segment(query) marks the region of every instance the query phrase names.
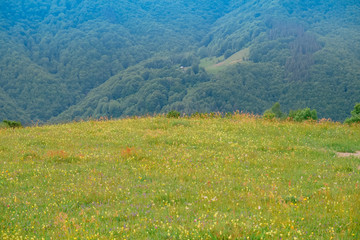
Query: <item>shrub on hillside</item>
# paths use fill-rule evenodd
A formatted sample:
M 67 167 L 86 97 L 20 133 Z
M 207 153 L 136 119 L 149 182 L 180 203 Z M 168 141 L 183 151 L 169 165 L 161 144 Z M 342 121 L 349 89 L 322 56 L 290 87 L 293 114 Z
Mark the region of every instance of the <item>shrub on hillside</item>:
M 180 112 L 173 110 L 169 112 L 168 112 L 166 116 L 168 118 L 179 118 L 180 116 Z
M 278 118 L 279 119 L 284 117 L 285 116 L 284 112 L 283 114 L 280 107 L 280 103 L 278 102 L 276 102 L 271 108 L 266 110 L 263 115 L 263 118 L 268 119 Z
M 317 120 L 318 118 L 316 109 L 312 110 L 309 108 L 304 108 L 306 109 L 291 110 L 288 117 L 293 120 L 299 122 L 301 122 L 307 120 Z
M 360 123 L 360 103 L 357 103 L 355 106 L 353 111 L 351 111 L 351 117 L 346 119 L 345 122 L 346 123 L 350 124 L 353 123 Z
M 3 120 L 3 122 L 7 127 L 16 128 L 22 127 L 22 124 L 20 122 L 7 120 Z
M 276 117 L 275 113 L 271 112 L 273 111 L 267 110 L 266 110 L 263 115 L 263 118 L 269 120 L 274 119 Z

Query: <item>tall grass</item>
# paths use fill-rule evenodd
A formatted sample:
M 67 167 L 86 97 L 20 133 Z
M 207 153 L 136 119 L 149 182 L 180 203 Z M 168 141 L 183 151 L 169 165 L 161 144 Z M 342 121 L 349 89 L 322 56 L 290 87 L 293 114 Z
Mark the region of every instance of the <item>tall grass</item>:
M 360 127 L 329 122 L 307 122 L 303 123 L 268 121 L 250 115 L 236 114 L 229 118 L 202 116 L 190 118 L 170 119 L 162 116 L 120 120 L 94 121 L 18 129 L 0 129 L 0 239 L 9 239 L 111 239 L 315 239 L 360 239 L 360 159 L 354 157 L 346 158 L 337 158 L 336 151 L 360 151 Z

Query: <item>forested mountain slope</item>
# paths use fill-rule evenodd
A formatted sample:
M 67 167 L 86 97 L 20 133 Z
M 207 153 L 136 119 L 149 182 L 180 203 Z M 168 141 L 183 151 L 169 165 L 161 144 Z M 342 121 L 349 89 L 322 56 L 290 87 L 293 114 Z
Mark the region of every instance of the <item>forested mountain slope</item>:
M 251 94 L 258 96 L 267 102 L 274 102 L 279 101 L 286 109 L 308 107 L 316 108 L 322 117 L 330 117 L 335 120 L 342 120 L 350 110 L 355 101 L 360 101 L 360 29 L 360 14 L 359 2 L 355 1 L 287 1 L 248 1 L 233 11 L 217 21 L 213 30 L 205 39 L 203 52 L 207 51 L 210 56 L 228 55 L 228 52 L 233 53 L 246 47 L 250 47 L 250 52 L 248 64 L 239 64 L 229 68 L 218 76 L 216 90 L 226 78 L 232 83 L 233 95 L 237 92 L 243 92 L 248 89 Z M 257 108 L 249 107 L 247 112 Z M 242 79 L 242 84 L 239 84 L 238 78 Z M 234 104 L 240 100 L 233 100 Z M 244 102 L 249 98 L 245 97 Z
M 240 1 L 221 0 L 215 1 L 153 1 L 149 0 L 131 1 L 122 0 L 100 1 L 90 0 L 64 1 L 15 1 L 5 0 L 0 2 L 0 77 L 1 117 L 25 121 L 68 121 L 73 119 L 104 116 L 117 117 L 167 111 L 173 109 L 188 113 L 199 111 L 231 111 L 236 110 L 261 113 L 278 100 L 286 111 L 292 108 L 309 107 L 317 109 L 320 117 L 330 117 L 335 120 L 343 120 L 349 113 L 355 102 L 360 102 L 360 5 L 358 1 L 302 1 L 298 3 L 289 0 L 269 1 L 262 0 Z M 238 61 L 211 71 L 205 63 L 215 64 L 245 49 L 249 49 L 249 54 Z
M 22 109 L 30 115 L 32 119 L 47 120 L 51 117 L 57 115 L 72 105 L 77 103 L 92 89 L 107 81 L 110 77 L 135 64 L 154 55 L 175 52 L 189 51 L 222 12 L 224 12 L 227 5 L 222 1 L 162 1 L 158 3 L 154 1 L 68 1 L 13 1 L 5 0 L 0 2 L 1 34 L 0 86 L 16 103 L 17 107 Z M 198 30 L 197 25 L 202 26 Z

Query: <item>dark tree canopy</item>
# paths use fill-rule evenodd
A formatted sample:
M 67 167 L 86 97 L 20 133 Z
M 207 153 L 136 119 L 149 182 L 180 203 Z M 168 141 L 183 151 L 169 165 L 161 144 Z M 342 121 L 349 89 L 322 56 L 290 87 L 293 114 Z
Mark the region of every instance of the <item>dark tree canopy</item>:
M 283 110 L 311 108 L 316 109 L 319 116 L 344 121 L 355 102 L 360 102 L 360 2 L 351 0 L 339 1 L 315 1 L 265 0 L 237 1 L 223 0 L 207 1 L 173 0 L 157 1 L 99 0 L 54 1 L 36 0 L 20 1 L 2 0 L 0 4 L 0 120 L 9 119 L 27 124 L 34 122 L 57 122 L 83 118 L 104 116 L 115 117 L 153 113 L 164 113 L 172 110 L 186 113 L 218 111 L 226 112 L 237 110 L 261 114 L 275 102 L 281 102 Z

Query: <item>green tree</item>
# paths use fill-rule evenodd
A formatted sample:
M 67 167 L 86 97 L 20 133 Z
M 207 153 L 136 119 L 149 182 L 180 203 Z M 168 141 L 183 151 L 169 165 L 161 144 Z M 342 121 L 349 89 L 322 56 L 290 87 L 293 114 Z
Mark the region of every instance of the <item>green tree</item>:
M 194 73 L 197 74 L 199 73 L 199 64 L 193 64 L 191 68 Z
M 301 122 L 307 120 L 317 120 L 318 118 L 316 109 L 312 110 L 309 108 L 304 108 L 306 109 L 291 110 L 289 114 L 289 118 L 293 119 L 294 121 Z
M 224 58 L 226 59 L 233 55 L 233 50 L 227 49 L 229 50 L 226 50 L 224 54 Z
M 284 115 L 281 110 L 280 103 L 278 102 L 276 102 L 271 108 L 266 110 L 263 115 L 264 118 L 268 119 L 279 118 L 279 119 L 283 117 Z
M 16 121 L 4 120 L 3 123 L 7 126 L 13 128 L 21 128 L 22 126 L 22 124 L 20 122 Z
M 349 123 L 353 123 L 360 122 L 360 103 L 357 103 L 355 106 L 353 111 L 351 111 L 351 117 L 346 119 L 345 122 L 346 123 L 351 124 Z

